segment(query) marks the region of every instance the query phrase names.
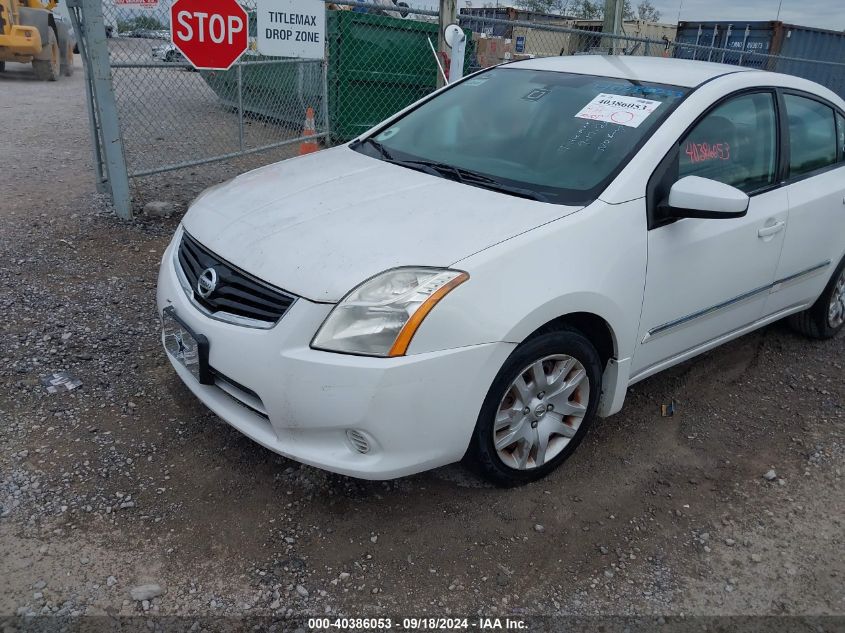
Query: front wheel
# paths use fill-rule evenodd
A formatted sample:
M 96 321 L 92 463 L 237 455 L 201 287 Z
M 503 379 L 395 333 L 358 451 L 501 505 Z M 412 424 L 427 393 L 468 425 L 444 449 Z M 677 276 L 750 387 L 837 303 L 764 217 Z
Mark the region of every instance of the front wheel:
M 72 77 L 74 70 L 74 48 L 69 41 L 66 47 L 65 62 L 62 66 L 62 74 L 67 77 Z
M 47 47 L 49 50 L 50 58 L 46 60 L 32 60 L 33 68 L 39 80 L 46 81 L 58 81 L 61 71 L 60 54 L 60 50 L 55 32 L 52 28 L 47 28 L 48 38 Z
M 809 309 L 789 317 L 789 323 L 794 329 L 808 337 L 819 339 L 827 339 L 834 336 L 845 327 L 845 258 L 839 264 L 828 284 L 817 301 Z
M 483 476 L 494 483 L 504 486 L 520 485 L 544 477 L 569 457 L 584 437 L 595 415 L 601 391 L 601 362 L 595 348 L 579 331 L 567 330 L 543 334 L 520 345 L 510 356 L 494 380 L 482 406 L 466 459 Z

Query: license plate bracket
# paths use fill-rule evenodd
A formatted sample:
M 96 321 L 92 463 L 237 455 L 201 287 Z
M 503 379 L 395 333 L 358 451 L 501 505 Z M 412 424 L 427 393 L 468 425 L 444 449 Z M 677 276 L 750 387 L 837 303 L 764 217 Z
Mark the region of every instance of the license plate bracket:
M 167 306 L 162 313 L 163 340 L 165 349 L 173 358 L 187 369 L 201 384 L 210 385 L 214 384 L 214 380 L 209 363 L 209 340 L 203 335 L 195 332 L 178 316 L 173 306 Z

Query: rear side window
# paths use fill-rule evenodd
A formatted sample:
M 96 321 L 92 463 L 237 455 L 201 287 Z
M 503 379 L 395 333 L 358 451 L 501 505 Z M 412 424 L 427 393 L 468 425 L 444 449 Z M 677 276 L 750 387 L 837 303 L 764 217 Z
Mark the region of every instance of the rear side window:
M 715 180 L 738 188 L 749 193 L 773 184 L 775 179 L 777 148 L 776 121 L 774 99 L 770 92 L 737 96 L 720 105 L 706 115 L 688 134 L 681 142 L 679 156 L 679 178 L 692 175 Z
M 784 96 L 790 139 L 789 177 L 799 176 L 836 163 L 838 158 L 837 137 L 836 126 L 833 109 L 819 102 L 795 95 L 788 94 Z

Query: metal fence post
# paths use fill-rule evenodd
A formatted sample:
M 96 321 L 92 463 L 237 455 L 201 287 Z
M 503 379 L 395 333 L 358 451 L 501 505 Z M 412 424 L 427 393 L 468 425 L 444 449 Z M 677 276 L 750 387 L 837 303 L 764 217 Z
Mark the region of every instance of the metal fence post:
M 87 79 L 90 83 L 94 114 L 90 119 L 93 126 L 91 132 L 96 144 L 99 137 L 105 165 L 105 172 L 113 203 L 118 217 L 125 219 L 132 219 L 131 200 L 128 177 L 117 111 L 112 84 L 107 41 L 101 0 L 69 0 L 68 4 L 69 8 L 80 8 L 82 16 L 81 23 L 74 19 L 82 44 L 83 58 Z M 99 123 L 99 134 L 96 124 Z M 103 178 L 97 178 L 102 182 Z
M 237 70 L 238 105 L 238 122 L 239 144 L 239 148 L 242 152 L 244 149 L 244 115 L 245 117 L 243 98 L 243 79 L 242 64 L 239 59 L 236 66 Z
M 329 116 L 329 99 L 328 76 L 328 58 L 327 56 L 321 61 L 322 79 L 322 108 L 324 127 L 325 138 L 324 140 L 326 147 L 330 147 L 332 143 Z
M 106 177 L 103 170 L 103 164 L 99 131 L 96 115 L 93 90 L 90 73 L 86 69 L 84 73 L 86 97 L 86 109 L 88 116 L 91 133 L 90 138 L 96 178 L 96 185 L 98 193 L 105 193 Z M 78 3 L 74 0 L 69 0 L 69 15 L 75 32 L 79 34 L 77 42 L 83 63 L 87 60 L 87 52 L 84 39 L 81 35 L 82 31 L 82 20 L 78 12 Z

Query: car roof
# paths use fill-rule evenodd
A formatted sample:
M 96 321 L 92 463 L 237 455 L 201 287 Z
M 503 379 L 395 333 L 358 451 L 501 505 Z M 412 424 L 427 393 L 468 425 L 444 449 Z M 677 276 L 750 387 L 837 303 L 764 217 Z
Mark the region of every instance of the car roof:
M 506 68 L 521 68 L 592 75 L 694 88 L 716 77 L 737 72 L 760 72 L 753 69 L 732 65 L 672 58 L 632 56 L 577 55 L 573 56 L 537 58 L 507 64 Z

